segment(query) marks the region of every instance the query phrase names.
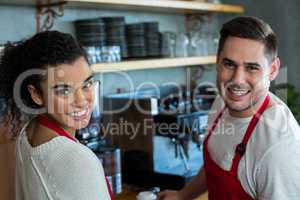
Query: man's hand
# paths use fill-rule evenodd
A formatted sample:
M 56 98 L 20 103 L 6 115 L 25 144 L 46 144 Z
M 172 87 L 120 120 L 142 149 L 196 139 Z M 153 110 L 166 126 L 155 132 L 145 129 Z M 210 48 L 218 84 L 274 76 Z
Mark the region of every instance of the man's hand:
M 180 196 L 180 195 L 179 191 L 169 190 L 165 190 L 159 193 L 158 194 L 158 200 L 183 200 Z
M 178 191 L 170 190 L 166 190 L 159 193 L 158 194 L 158 200 L 190 200 L 194 199 L 207 191 L 206 180 L 205 171 L 203 167 L 202 167 L 199 172 L 185 187 Z

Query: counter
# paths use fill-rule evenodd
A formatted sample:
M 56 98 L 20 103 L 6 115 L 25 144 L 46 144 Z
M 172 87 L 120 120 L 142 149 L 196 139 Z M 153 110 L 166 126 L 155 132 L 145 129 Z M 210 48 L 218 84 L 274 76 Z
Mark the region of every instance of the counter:
M 126 185 L 124 185 L 122 189 L 123 189 L 122 193 L 116 196 L 115 195 L 115 200 L 136 200 L 136 197 L 139 192 L 143 190 L 142 189 Z M 205 194 L 195 199 L 196 200 L 208 200 L 208 195 L 206 192 Z

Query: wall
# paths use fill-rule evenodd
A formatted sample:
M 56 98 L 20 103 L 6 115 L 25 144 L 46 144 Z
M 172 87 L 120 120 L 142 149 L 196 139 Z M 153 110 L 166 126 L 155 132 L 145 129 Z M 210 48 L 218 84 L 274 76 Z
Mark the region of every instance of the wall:
M 133 23 L 147 21 L 159 21 L 160 31 L 165 31 L 184 32 L 184 16 L 180 14 L 169 14 L 153 13 L 137 12 L 117 11 L 93 9 L 66 8 L 64 16 L 56 20 L 53 29 L 74 34 L 74 28 L 72 22 L 77 19 L 90 18 L 102 16 L 126 16 L 126 23 Z M 0 44 L 9 41 L 14 41 L 29 37 L 30 36 L 35 33 L 35 9 L 30 7 L 0 6 Z M 150 70 L 134 71 L 126 73 L 133 83 L 135 88 L 144 82 L 153 82 L 158 85 L 168 82 L 176 82 L 180 84 L 186 84 L 186 75 L 185 68 L 179 68 L 173 69 L 162 69 Z M 119 74 L 108 73 L 101 77 L 103 88 L 102 94 L 108 94 L 115 93 L 119 87 L 127 91 L 130 89 L 128 81 L 124 77 Z M 214 27 L 214 25 L 212 24 L 206 27 Z

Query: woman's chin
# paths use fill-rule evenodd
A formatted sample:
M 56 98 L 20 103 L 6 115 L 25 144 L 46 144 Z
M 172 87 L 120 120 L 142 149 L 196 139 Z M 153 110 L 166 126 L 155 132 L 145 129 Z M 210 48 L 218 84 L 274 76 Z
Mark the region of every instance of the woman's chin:
M 78 121 L 80 122 L 77 121 L 72 124 L 75 126 L 72 126 L 76 129 L 80 129 L 85 128 L 87 127 L 89 123 L 89 119 L 84 121 Z
M 69 117 L 68 118 L 66 125 L 67 124 L 69 125 L 67 126 L 73 129 L 81 129 L 87 127 L 89 123 L 90 119 L 91 116 L 87 116 L 83 118 L 79 118 Z

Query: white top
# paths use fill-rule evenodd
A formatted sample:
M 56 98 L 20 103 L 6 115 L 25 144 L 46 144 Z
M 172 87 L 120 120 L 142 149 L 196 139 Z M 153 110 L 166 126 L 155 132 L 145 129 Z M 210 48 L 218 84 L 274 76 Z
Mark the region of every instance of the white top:
M 239 164 L 238 171 L 238 177 L 244 190 L 252 197 L 259 200 L 298 200 L 300 195 L 300 130 L 299 126 L 288 107 L 277 97 L 270 93 L 270 98 L 278 104 L 267 109 L 263 114 L 247 144 L 246 151 Z M 230 116 L 228 110 L 226 110 L 219 122 L 217 127 L 210 137 L 208 144 L 208 149 L 212 158 L 219 166 L 225 170 L 229 170 L 232 164 L 232 160 L 234 156 L 235 148 L 242 140 L 251 118 L 237 118 Z M 224 102 L 219 96 L 213 105 L 209 120 L 210 125 L 216 117 L 216 115 L 224 106 Z
M 109 193 L 106 185 L 104 172 L 101 163 L 94 153 L 88 148 L 65 137 L 61 136 L 56 137 L 48 142 L 33 148 L 29 143 L 27 137 L 25 130 L 26 125 L 22 130 L 20 135 L 17 140 L 17 153 L 16 176 L 16 200 L 101 200 L 110 200 Z

